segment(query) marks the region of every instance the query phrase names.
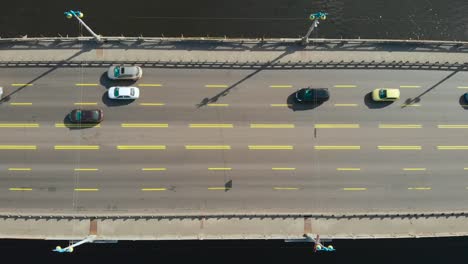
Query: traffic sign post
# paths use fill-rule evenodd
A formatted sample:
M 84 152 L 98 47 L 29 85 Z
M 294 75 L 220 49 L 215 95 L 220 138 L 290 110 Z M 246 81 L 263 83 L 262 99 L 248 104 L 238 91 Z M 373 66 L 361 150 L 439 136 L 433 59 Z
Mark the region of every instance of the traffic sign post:
M 314 28 L 318 27 L 319 23 L 319 19 L 321 20 L 325 20 L 327 17 L 328 13 L 322 12 L 317 12 L 319 13 L 314 13 L 309 16 L 309 19 L 313 21 L 313 22 L 307 33 L 302 39 L 302 43 L 303 45 L 307 45 L 309 43 L 309 39 L 308 39 Z
M 73 17 L 74 17 L 78 20 L 80 24 L 84 26 L 88 31 L 95 39 L 97 42 L 101 42 L 101 36 L 97 34 L 88 26 L 87 26 L 81 18 L 85 17 L 84 16 L 83 12 L 70 10 L 70 11 L 63 12 L 65 13 L 66 18 L 70 19 Z

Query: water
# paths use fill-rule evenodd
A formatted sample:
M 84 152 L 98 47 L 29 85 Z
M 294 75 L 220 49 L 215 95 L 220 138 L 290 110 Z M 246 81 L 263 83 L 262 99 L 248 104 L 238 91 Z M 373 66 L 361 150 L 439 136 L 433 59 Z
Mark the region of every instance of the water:
M 36 36 L 48 36 L 88 34 L 80 28 L 75 20 L 67 20 L 62 12 L 70 9 L 79 10 L 85 13 L 85 21 L 99 34 L 105 35 L 146 36 L 217 36 L 258 38 L 263 37 L 298 37 L 305 34 L 311 22 L 307 19 L 310 13 L 322 10 L 329 13 L 328 19 L 321 22 L 317 30 L 313 32 L 312 37 L 339 38 L 379 38 L 402 39 L 468 40 L 468 1 L 464 0 L 301 0 L 174 0 L 111 0 L 43 0 L 39 1 L 25 0 L 4 0 L 0 20 L 0 37 L 16 37 L 21 35 Z

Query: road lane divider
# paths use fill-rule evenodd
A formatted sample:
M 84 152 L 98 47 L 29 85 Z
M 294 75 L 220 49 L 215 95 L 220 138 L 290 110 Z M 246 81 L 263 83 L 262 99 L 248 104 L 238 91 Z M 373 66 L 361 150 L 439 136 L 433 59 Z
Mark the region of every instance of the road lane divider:
M 30 106 L 34 103 L 30 102 L 13 102 L 9 104 L 12 106 Z
M 207 106 L 214 107 L 228 107 L 229 105 L 230 104 L 226 104 L 222 103 L 224 104 L 218 103 L 208 103 Z
M 404 171 L 426 171 L 426 168 L 403 168 Z
M 398 87 L 403 88 L 419 88 L 422 86 L 414 85 L 401 85 Z
M 230 150 L 231 148 L 231 146 L 229 145 L 186 145 L 185 148 L 187 150 Z
M 165 106 L 165 103 L 139 103 L 140 106 Z
M 410 104 L 412 103 L 406 104 L 407 103 L 403 104 L 402 103 L 401 107 L 419 107 L 422 105 L 420 104 Z
M 97 188 L 74 188 L 74 191 L 79 192 L 96 192 L 100 190 Z
M 16 187 L 12 187 L 14 188 L 9 188 L 9 191 L 31 191 L 34 189 L 30 188 L 26 188 L 20 187 L 22 188 Z
M 68 124 L 62 123 L 56 123 L 55 126 L 57 128 L 101 128 L 101 125 L 99 124 L 76 124 L 66 123 Z
M 30 171 L 33 169 L 31 168 L 8 168 L 8 171 Z
M 32 86 L 35 84 L 29 83 L 14 83 L 10 85 L 14 87 L 25 86 Z
M 430 190 L 433 188 L 429 187 L 409 187 L 408 190 Z
M 82 86 L 98 86 L 98 84 L 96 83 L 77 83 L 74 85 L 79 86 L 81 87 Z
M 164 145 L 118 145 L 116 148 L 119 150 L 166 150 L 166 146 Z
M 251 150 L 292 150 L 295 148 L 291 145 L 248 145 L 248 149 Z
M 168 128 L 169 126 L 168 124 L 164 124 L 148 123 L 123 123 L 122 122 L 121 127 L 126 128 Z
M 143 168 L 140 170 L 145 171 L 165 171 L 168 169 L 164 168 Z
M 37 148 L 37 146 L 35 145 L 0 145 L 0 150 L 36 150 Z
M 208 190 L 218 190 L 227 191 L 231 189 L 231 187 L 208 187 Z
M 357 88 L 357 86 L 355 85 L 335 85 L 332 87 L 337 88 Z
M 336 168 L 337 171 L 359 171 L 362 169 L 358 168 Z
M 420 146 L 414 146 L 409 145 L 405 146 L 378 146 L 378 149 L 381 150 L 420 150 L 423 148 Z
M 270 104 L 271 107 L 290 107 L 293 105 L 291 104 Z
M 189 128 L 233 128 L 233 124 L 189 124 Z
M 54 148 L 56 150 L 99 150 L 100 148 L 100 146 L 96 145 L 55 145 Z
M 334 104 L 334 106 L 339 107 L 356 107 L 359 105 L 357 104 L 352 104 L 338 103 L 339 104 Z
M 145 192 L 149 191 L 165 191 L 168 189 L 164 188 L 143 188 L 140 190 Z
M 273 88 L 293 88 L 293 86 L 291 85 L 271 85 L 268 87 Z
M 287 167 L 276 167 L 272 168 L 272 170 L 277 171 L 295 171 L 296 169 L 297 168 Z
M 461 89 L 468 89 L 468 86 L 459 86 L 456 88 Z
M 97 171 L 100 169 L 96 168 L 74 168 L 74 171 Z
M 295 128 L 295 125 L 293 124 L 250 124 L 250 128 Z
M 163 85 L 161 84 L 146 84 L 142 83 L 137 85 L 139 86 L 137 87 L 160 87 Z
M 368 189 L 366 188 L 362 188 L 358 187 L 360 188 L 343 188 L 344 191 L 365 191 Z
M 228 85 L 222 84 L 209 84 L 204 86 L 207 88 L 228 88 Z
M 468 150 L 468 146 L 437 146 L 437 149 L 440 150 Z
M 418 124 L 379 124 L 379 128 L 399 129 L 410 128 L 422 128 L 422 125 Z
M 299 188 L 295 187 L 275 187 L 272 189 L 277 190 L 284 190 L 288 191 L 295 190 L 299 190 Z
M 97 102 L 77 102 L 75 103 L 74 104 L 74 105 L 81 106 L 81 105 L 85 106 L 94 105 L 92 106 L 97 105 Z
M 437 125 L 438 128 L 444 128 L 449 129 L 447 128 L 454 129 L 464 129 L 468 128 L 468 125 L 457 124 L 453 124 L 451 125 Z
M 326 146 L 324 145 L 320 145 L 322 146 L 314 146 L 314 149 L 317 150 L 360 150 L 360 146 L 349 146 L 351 145 L 345 146 L 334 146 L 330 145 Z
M 0 123 L 0 128 L 38 128 L 39 126 L 39 124 L 35 123 Z
M 358 124 L 315 124 L 314 127 L 317 128 L 327 129 L 330 128 L 360 128 L 360 125 Z
M 229 171 L 233 169 L 229 167 L 217 167 L 219 168 L 214 167 L 212 168 L 208 168 L 208 170 L 213 171 Z

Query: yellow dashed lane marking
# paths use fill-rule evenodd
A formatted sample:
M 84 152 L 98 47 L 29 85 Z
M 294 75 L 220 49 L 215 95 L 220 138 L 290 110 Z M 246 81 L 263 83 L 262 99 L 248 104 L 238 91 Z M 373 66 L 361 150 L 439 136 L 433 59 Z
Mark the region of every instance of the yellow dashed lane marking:
M 378 149 L 381 150 L 420 150 L 423 148 L 420 146 L 378 146 Z
M 270 104 L 271 107 L 286 107 L 291 106 L 291 104 Z
M 272 189 L 277 190 L 297 190 L 300 188 L 294 187 L 275 187 Z
M 290 85 L 270 85 L 270 88 L 291 88 L 294 86 Z
M 8 124 L 4 123 L 2 124 L 0 124 L 0 128 L 38 128 L 39 126 L 39 124 L 35 123 L 12 123 Z
M 232 188 L 226 187 L 208 187 L 208 190 L 222 190 L 224 191 L 229 190 Z
M 164 188 L 142 188 L 141 191 L 165 191 L 168 189 Z
M 166 146 L 164 145 L 120 145 L 116 147 L 119 150 L 166 150 Z
M 362 169 L 358 168 L 336 168 L 337 171 L 359 171 Z
M 250 128 L 295 128 L 295 125 L 293 124 L 250 124 Z
M 141 103 L 138 105 L 145 106 L 163 106 L 166 104 L 164 103 Z
M 285 167 L 281 168 L 277 167 L 276 168 L 272 168 L 272 170 L 285 171 L 293 171 L 297 169 L 295 168 Z
M 363 191 L 367 190 L 367 188 L 343 188 L 344 191 Z
M 66 128 L 64 127 L 71 128 L 89 128 L 94 127 L 99 128 L 102 126 L 99 124 L 72 124 L 56 123 L 55 126 L 57 128 Z
M 404 128 L 422 128 L 422 125 L 418 124 L 379 124 L 379 128 L 393 128 L 397 129 Z
M 99 150 L 100 148 L 100 146 L 94 145 L 57 145 L 53 147 L 55 148 L 53 149 L 58 150 Z
M 189 127 L 192 128 L 233 128 L 233 124 L 189 124 Z
M 210 88 L 228 88 L 228 85 L 220 84 L 207 84 L 209 85 L 205 85 L 205 87 Z
M 32 188 L 9 188 L 10 191 L 32 191 Z
M 355 88 L 358 86 L 354 85 L 334 85 L 335 88 Z
M 334 104 L 334 106 L 341 107 L 355 107 L 359 105 L 357 104 Z
M 250 150 L 292 150 L 295 148 L 291 145 L 249 145 L 248 148 Z
M 161 84 L 140 84 L 137 86 L 142 87 L 160 87 L 163 85 Z
M 403 104 L 400 106 L 405 107 L 419 107 L 422 105 L 420 104 Z
M 464 125 L 459 124 L 455 125 L 437 125 L 438 128 L 461 128 L 465 129 L 468 128 L 468 125 Z
M 126 128 L 168 128 L 169 126 L 168 124 L 164 124 L 146 123 L 132 123 L 134 124 L 128 123 L 123 123 L 122 122 L 121 127 Z
M 77 83 L 74 85 L 79 86 L 98 86 L 98 84 L 96 83 Z
M 164 168 L 143 168 L 140 170 L 145 171 L 165 171 L 168 169 Z
M 314 146 L 314 149 L 319 150 L 360 150 L 360 146 Z
M 7 170 L 12 171 L 30 171 L 33 169 L 31 168 L 10 168 Z
M 468 89 L 468 86 L 459 86 L 456 88 L 461 89 Z
M 400 88 L 419 88 L 422 86 L 412 85 L 400 85 Z
M 437 149 L 440 150 L 468 150 L 468 146 L 437 146 Z
M 190 150 L 230 150 L 231 148 L 231 146 L 229 145 L 187 145 L 186 144 L 185 149 Z
M 98 171 L 98 168 L 75 168 L 74 171 Z
M 75 188 L 74 191 L 81 192 L 92 192 L 99 191 L 99 189 L 97 188 Z
M 315 124 L 314 128 L 360 128 L 360 125 L 358 124 Z
M 37 146 L 33 145 L 0 145 L 0 150 L 36 150 L 37 148 Z
M 208 168 L 208 170 L 213 171 L 226 171 L 230 170 L 228 171 L 232 170 L 232 168 L 226 167 L 221 167 L 217 168 Z
M 409 187 L 408 190 L 431 190 L 431 187 Z
M 15 106 L 30 106 L 33 104 L 30 102 L 16 102 L 14 103 L 10 103 L 10 105 Z
M 403 168 L 404 171 L 426 171 L 426 168 Z
M 14 84 L 10 84 L 15 87 L 20 86 L 33 86 L 33 84 L 29 83 L 12 83 Z
M 74 103 L 74 105 L 97 105 L 97 102 L 76 102 L 78 103 Z
M 214 107 L 227 107 L 230 105 L 228 104 L 224 104 L 214 103 L 210 103 L 208 104 L 207 105 L 207 106 Z

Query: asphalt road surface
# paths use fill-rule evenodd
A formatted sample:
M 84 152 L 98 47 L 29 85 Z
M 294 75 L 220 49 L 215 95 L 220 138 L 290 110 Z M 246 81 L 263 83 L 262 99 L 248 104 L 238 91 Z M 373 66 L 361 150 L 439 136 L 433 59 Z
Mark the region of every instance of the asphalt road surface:
M 0 208 L 16 210 L 70 210 L 126 212 L 304 212 L 419 211 L 465 209 L 468 199 L 468 143 L 468 112 L 461 96 L 468 90 L 467 72 L 382 70 L 246 70 L 144 69 L 143 78 L 136 83 L 107 81 L 104 68 L 2 68 L 0 72 L 0 82 L 7 96 L 0 106 Z M 66 120 L 67 113 L 76 108 L 102 108 L 105 120 L 98 126 L 72 127 Z M 330 88 L 331 100 L 320 105 L 300 106 L 292 100 L 295 90 L 306 86 Z M 120 84 L 140 86 L 141 98 L 131 102 L 118 102 L 107 99 L 107 87 Z M 368 95 L 374 88 L 401 88 L 401 99 L 393 103 L 375 104 Z

